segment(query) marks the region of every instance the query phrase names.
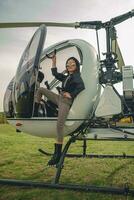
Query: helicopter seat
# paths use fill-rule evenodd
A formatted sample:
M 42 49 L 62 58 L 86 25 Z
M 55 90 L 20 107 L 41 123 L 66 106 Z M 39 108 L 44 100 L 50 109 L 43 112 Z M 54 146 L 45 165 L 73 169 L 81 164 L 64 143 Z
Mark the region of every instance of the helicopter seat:
M 57 117 L 58 115 L 58 109 L 57 105 L 52 102 L 49 100 L 46 101 L 42 99 L 39 106 L 38 113 L 38 117 Z

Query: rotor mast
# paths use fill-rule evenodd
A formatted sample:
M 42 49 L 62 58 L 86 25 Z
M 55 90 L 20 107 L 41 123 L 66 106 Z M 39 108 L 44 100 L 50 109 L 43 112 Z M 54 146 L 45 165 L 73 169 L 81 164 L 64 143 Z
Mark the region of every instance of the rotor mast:
M 104 28 L 106 32 L 106 47 L 107 53 L 110 53 L 111 49 L 111 44 L 110 40 L 111 36 L 111 30 L 114 26 L 119 24 L 130 18 L 134 16 L 134 8 L 133 10 L 126 13 L 118 16 L 114 18 L 113 18 L 109 21 L 102 23 L 102 21 L 91 21 L 79 22 L 79 26 L 76 26 L 76 28 L 92 29 L 94 29 L 98 30 Z
M 120 72 L 120 75 L 119 72 L 115 72 L 116 67 L 115 64 L 118 60 L 117 59 L 117 54 L 112 52 L 112 40 L 114 36 L 115 41 L 117 37 L 116 34 L 115 25 L 117 25 L 130 18 L 134 16 L 134 10 L 131 11 L 124 14 L 111 19 L 111 20 L 104 23 L 103 22 L 101 28 L 104 28 L 106 32 L 106 59 L 102 62 L 105 67 L 107 70 L 107 72 L 102 74 L 106 77 L 105 78 L 103 77 L 104 80 L 103 81 L 110 84 L 118 82 L 122 80 L 122 76 Z
M 106 44 L 107 54 L 110 54 L 111 52 L 111 33 L 115 25 L 117 25 L 134 16 L 134 9 L 131 11 L 126 13 L 111 19 L 110 21 L 103 23 L 101 28 L 105 28 L 106 34 Z
M 101 61 L 101 72 L 100 82 L 103 83 L 110 83 L 110 84 L 118 82 L 122 80 L 122 76 L 121 73 L 117 72 L 115 72 L 116 67 L 115 64 L 118 60 L 117 61 L 117 57 L 116 53 L 113 53 L 112 50 L 112 42 L 113 36 L 116 41 L 116 34 L 115 25 L 117 25 L 130 18 L 134 16 L 134 9 L 131 11 L 126 13 L 111 19 L 112 20 L 103 23 L 100 21 L 84 22 L 80 22 L 80 28 L 94 29 L 98 30 L 104 28 L 106 32 L 106 53 L 103 54 L 106 55 L 106 59 Z M 104 73 L 102 68 L 104 68 L 106 69 L 106 73 L 105 71 Z

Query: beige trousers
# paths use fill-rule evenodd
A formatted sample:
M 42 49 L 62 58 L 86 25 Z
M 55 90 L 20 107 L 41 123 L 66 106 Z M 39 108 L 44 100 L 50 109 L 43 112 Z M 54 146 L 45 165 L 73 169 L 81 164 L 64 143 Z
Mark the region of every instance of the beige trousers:
M 62 143 L 63 141 L 63 134 L 64 124 L 66 120 L 68 114 L 71 106 L 72 104 L 72 99 L 71 99 L 64 97 L 63 97 L 62 93 L 58 95 L 51 91 L 45 88 L 42 87 L 38 89 L 35 97 L 35 102 L 40 103 L 42 96 L 43 95 L 47 97 L 47 98 L 58 106 L 58 111 L 57 128 L 57 142 Z

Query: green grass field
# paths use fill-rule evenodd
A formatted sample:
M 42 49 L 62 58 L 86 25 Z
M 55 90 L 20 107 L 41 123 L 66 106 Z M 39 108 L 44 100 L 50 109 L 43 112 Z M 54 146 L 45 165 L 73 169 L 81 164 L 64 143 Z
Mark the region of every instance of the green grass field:
M 50 157 L 45 156 L 38 152 L 39 147 L 52 153 L 54 140 L 50 139 L 34 137 L 23 133 L 16 133 L 14 128 L 9 125 L 5 124 L 6 125 L 0 124 L 0 178 L 23 179 L 25 180 L 42 181 L 50 183 L 55 175 L 55 167 L 48 167 L 47 163 Z M 103 186 L 105 185 L 119 187 L 123 187 L 125 183 L 128 183 L 131 188 L 134 188 L 134 159 L 115 159 L 81 158 L 66 158 L 60 181 L 60 183 L 87 184 Z M 125 196 L 95 193 L 77 192 L 76 191 L 41 189 L 26 188 L 3 186 L 0 185 L 0 200 L 45 200 L 63 200 L 61 199 L 69 200 L 67 199 L 76 200 L 96 200 L 125 200 L 126 198 Z M 105 142 L 88 141 L 88 153 L 109 154 L 121 154 L 125 152 L 130 155 L 134 155 L 134 146 L 133 142 L 113 142 L 109 141 Z M 82 152 L 82 143 L 79 141 L 72 145 L 69 152 L 74 153 L 78 153 Z M 134 199 L 132 196 L 128 196 L 127 199 L 130 200 Z

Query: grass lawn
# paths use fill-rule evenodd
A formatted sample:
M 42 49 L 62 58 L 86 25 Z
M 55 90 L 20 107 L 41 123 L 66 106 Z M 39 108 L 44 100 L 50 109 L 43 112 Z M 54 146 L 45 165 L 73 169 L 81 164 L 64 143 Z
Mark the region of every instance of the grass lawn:
M 24 133 L 16 133 L 14 128 L 9 125 L 4 125 L 0 124 L 0 178 L 22 179 L 25 180 L 42 181 L 50 183 L 55 175 L 55 167 L 48 167 L 47 163 L 50 157 L 45 156 L 38 152 L 39 147 L 52 153 L 54 140 L 52 139 L 40 138 L 31 136 Z M 64 167 L 60 181 L 60 183 L 87 184 L 103 186 L 108 185 L 108 186 L 123 187 L 125 183 L 128 183 L 131 188 L 134 188 L 134 159 L 122 159 L 116 158 L 112 159 L 84 158 L 66 158 L 65 160 Z M 76 200 L 96 200 L 125 200 L 126 198 L 125 196 L 117 195 L 112 195 L 96 193 L 76 192 L 76 191 L 41 189 L 26 188 L 3 186 L 0 185 L 0 200 L 45 200 L 64 200 L 62 199 L 69 200 L 67 199 Z M 131 142 L 92 141 L 88 141 L 88 153 L 109 154 L 121 154 L 124 152 L 130 155 L 134 155 L 134 144 L 131 140 Z M 80 141 L 71 145 L 69 152 L 74 153 L 78 153 L 82 152 L 82 144 Z M 134 199 L 132 196 L 128 196 L 127 199 L 130 200 Z

